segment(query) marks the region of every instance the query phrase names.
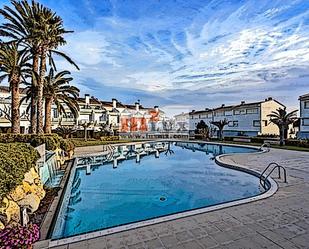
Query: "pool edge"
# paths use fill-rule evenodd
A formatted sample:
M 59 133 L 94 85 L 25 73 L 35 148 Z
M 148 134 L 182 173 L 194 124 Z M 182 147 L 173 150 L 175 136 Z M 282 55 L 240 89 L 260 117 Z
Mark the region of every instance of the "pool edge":
M 269 198 L 277 192 L 278 188 L 277 182 L 270 177 L 268 179 L 269 185 L 269 189 L 265 192 L 261 194 L 251 197 L 247 198 L 216 205 L 183 212 L 166 216 L 143 221 L 137 222 L 130 224 L 118 226 L 119 227 L 110 228 L 83 234 L 61 239 L 53 240 L 49 240 L 49 247 L 59 246 L 77 242 L 102 236 L 116 233 L 147 226 L 169 221 L 183 218 L 196 215 L 226 208 L 239 205 L 245 204 L 264 199 Z M 224 162 L 221 158 L 228 156 L 232 156 L 229 154 L 224 154 L 216 157 L 215 161 L 218 166 L 224 167 L 244 172 L 258 177 L 260 176 L 260 172 L 247 168 L 243 165 L 237 164 L 236 163 L 230 164 Z M 228 146 L 240 147 L 253 148 L 258 149 L 254 146 L 239 145 L 231 144 L 213 143 L 214 144 L 220 144 Z M 264 150 L 248 153 L 251 154 L 256 154 L 265 153 L 268 151 Z M 207 143 L 211 144 L 212 142 L 204 141 L 191 141 L 194 143 Z M 180 142 L 179 140 L 172 142 Z M 184 142 L 190 142 L 188 141 L 181 141 Z

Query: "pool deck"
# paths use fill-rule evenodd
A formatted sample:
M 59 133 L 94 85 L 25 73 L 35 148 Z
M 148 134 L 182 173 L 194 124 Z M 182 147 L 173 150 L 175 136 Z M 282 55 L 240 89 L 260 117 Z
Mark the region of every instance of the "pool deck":
M 227 155 L 220 159 L 228 164 L 235 164 L 261 172 L 271 162 L 276 162 L 282 165 L 287 169 L 288 183 L 284 183 L 279 179 L 274 178 L 279 186 L 277 193 L 266 199 L 210 212 L 139 228 L 65 245 L 51 248 L 58 249 L 84 248 L 89 249 L 140 249 L 144 248 L 151 249 L 191 249 L 214 248 L 253 248 L 267 248 L 271 249 L 278 248 L 309 248 L 309 153 L 276 149 L 272 149 L 268 153 L 259 154 Z M 43 244 L 37 244 L 35 248 L 46 248 Z

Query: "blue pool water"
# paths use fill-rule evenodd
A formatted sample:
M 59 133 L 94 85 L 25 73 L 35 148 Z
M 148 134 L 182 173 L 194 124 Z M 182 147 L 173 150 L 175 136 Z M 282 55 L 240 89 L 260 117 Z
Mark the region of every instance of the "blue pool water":
M 79 164 L 92 161 L 91 174 L 86 174 L 86 167 L 79 165 L 72 176 L 55 227 L 52 237 L 54 239 L 62 238 L 93 231 L 158 217 L 213 205 L 254 196 L 262 193 L 259 184 L 259 179 L 252 175 L 242 172 L 218 166 L 213 159 L 217 154 L 257 152 L 256 150 L 247 148 L 190 143 L 171 143 L 169 148 L 166 143 L 159 149 L 160 153 L 156 152 L 153 143 L 147 150 L 148 155 L 143 148 L 115 148 L 116 153 L 112 157 L 100 160 L 89 159 L 81 160 Z M 118 160 L 118 167 L 112 163 L 118 157 L 126 160 Z M 135 150 L 140 154 L 140 162 L 137 163 Z

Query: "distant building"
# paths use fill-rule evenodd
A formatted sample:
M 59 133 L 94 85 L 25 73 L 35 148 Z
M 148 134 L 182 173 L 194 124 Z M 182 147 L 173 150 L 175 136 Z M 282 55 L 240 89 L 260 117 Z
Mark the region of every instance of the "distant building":
M 180 114 L 174 116 L 176 129 L 178 131 L 189 131 L 189 113 L 184 113 L 184 112 Z
M 5 86 L 1 86 L 0 89 L 0 132 L 7 133 L 7 132 L 11 132 L 11 95 L 9 87 Z M 20 107 L 20 123 L 21 133 L 28 133 L 30 125 L 30 117 L 27 111 L 28 102 L 23 102 Z M 24 89 L 20 89 L 20 96 L 21 98 L 25 96 L 25 91 Z
M 255 136 L 263 134 L 274 134 L 279 135 L 279 130 L 277 126 L 270 122 L 270 118 L 267 115 L 279 108 L 284 108 L 285 106 L 272 98 L 268 98 L 263 101 L 247 103 L 242 100 L 240 104 L 225 106 L 224 103 L 222 106 L 211 109 L 207 108 L 205 110 L 197 111 L 193 110 L 190 114 L 189 129 L 192 134 L 196 128 L 196 125 L 202 120 L 208 125 L 213 128 L 216 128 L 210 124 L 213 121 L 218 121 L 226 119 L 229 123 L 224 127 L 223 134 L 226 136 L 235 136 L 239 135 L 250 136 Z
M 98 131 L 103 127 L 105 127 L 111 131 L 116 132 L 133 132 L 156 131 L 161 131 L 163 126 L 163 120 L 166 118 L 165 113 L 156 106 L 152 108 L 144 107 L 137 101 L 134 105 L 124 104 L 114 99 L 111 101 L 102 101 L 88 94 L 85 94 L 84 98 L 80 97 L 77 100 L 79 107 L 79 111 L 77 117 L 75 117 L 70 109 L 65 105 L 63 105 L 66 113 L 60 114 L 55 104 L 52 105 L 52 130 L 54 130 L 60 126 L 74 126 L 81 130 L 82 130 L 85 123 L 90 124 L 87 130 L 91 132 Z M 11 123 L 10 119 L 11 111 L 11 95 L 9 87 L 1 86 L 0 89 L 0 132 L 10 132 L 11 128 Z M 21 133 L 28 133 L 30 126 L 30 116 L 27 112 L 28 102 L 23 102 L 20 109 L 21 119 Z M 25 89 L 20 87 L 20 92 L 21 98 L 25 96 Z
M 300 124 L 299 128 L 298 137 L 302 139 L 309 138 L 309 94 L 306 94 L 299 97 L 300 105 Z

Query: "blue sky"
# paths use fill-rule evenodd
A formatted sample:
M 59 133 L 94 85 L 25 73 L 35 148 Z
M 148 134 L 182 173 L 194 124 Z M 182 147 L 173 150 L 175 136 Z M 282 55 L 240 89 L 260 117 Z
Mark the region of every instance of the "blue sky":
M 309 91 L 309 1 L 305 0 L 271 0 L 225 0 L 199 0 L 102 0 L 98 1 L 92 0 L 42 0 L 40 2 L 50 7 L 63 17 L 66 28 L 76 32 L 67 36 L 68 45 L 60 49 L 69 54 L 80 66 L 81 70 L 77 72 L 63 61 L 58 61 L 59 68 L 72 70 L 76 85 L 85 93 L 89 93 L 103 99 L 110 99 L 115 97 L 123 102 L 134 102 L 139 98 L 142 104 L 151 106 L 158 105 L 173 113 L 225 104 L 237 103 L 242 100 L 251 101 L 261 100 L 269 96 L 274 97 L 291 107 L 298 107 L 298 96 Z M 1 1 L 2 5 L 9 1 Z

